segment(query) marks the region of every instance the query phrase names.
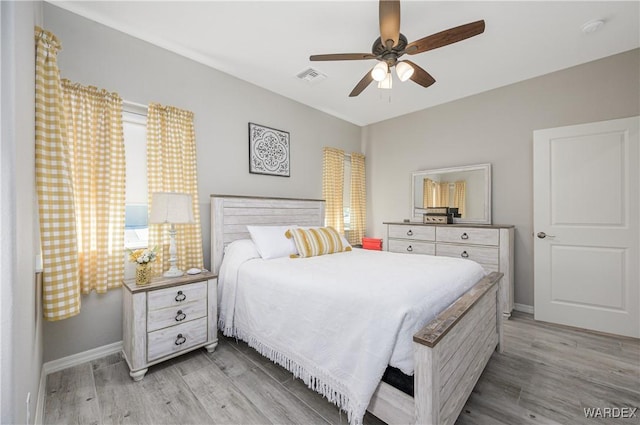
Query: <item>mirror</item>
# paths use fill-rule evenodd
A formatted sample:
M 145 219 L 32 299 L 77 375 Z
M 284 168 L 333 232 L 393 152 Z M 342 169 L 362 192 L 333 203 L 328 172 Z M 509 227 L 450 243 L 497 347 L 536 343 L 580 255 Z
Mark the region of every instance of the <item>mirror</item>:
M 414 219 L 422 220 L 427 207 L 438 207 L 445 206 L 458 208 L 461 216 L 453 219 L 455 223 L 491 224 L 491 164 L 480 164 L 476 165 L 419 171 L 412 173 L 412 191 L 413 195 L 412 208 Z

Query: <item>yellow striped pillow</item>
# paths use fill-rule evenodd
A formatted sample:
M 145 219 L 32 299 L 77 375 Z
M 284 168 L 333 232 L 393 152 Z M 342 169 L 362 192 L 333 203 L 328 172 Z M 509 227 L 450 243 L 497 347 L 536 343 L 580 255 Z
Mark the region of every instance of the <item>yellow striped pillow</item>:
M 297 228 L 290 228 L 285 234 L 286 237 L 294 240 L 298 253 L 290 255 L 291 258 L 302 257 L 310 257 L 347 251 L 351 251 L 351 247 L 343 245 L 340 235 L 333 227 L 322 227 L 320 228 L 311 228 L 307 229 Z

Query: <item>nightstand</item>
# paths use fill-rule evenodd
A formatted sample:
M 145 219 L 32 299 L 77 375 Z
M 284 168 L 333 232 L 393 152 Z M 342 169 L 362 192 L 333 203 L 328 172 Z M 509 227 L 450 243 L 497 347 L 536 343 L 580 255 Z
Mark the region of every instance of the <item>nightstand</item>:
M 134 279 L 123 280 L 123 352 L 130 370 L 130 376 L 136 381 L 142 380 L 150 366 L 204 346 L 209 352 L 213 352 L 218 343 L 217 334 L 217 276 L 209 272 L 203 272 L 196 275 L 186 275 L 175 278 L 158 277 L 151 280 L 149 285 L 137 286 Z

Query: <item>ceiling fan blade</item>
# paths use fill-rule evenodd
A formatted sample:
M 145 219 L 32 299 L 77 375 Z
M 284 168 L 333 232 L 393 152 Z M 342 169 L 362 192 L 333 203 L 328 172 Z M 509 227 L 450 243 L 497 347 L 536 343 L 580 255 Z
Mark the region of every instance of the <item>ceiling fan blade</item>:
M 351 60 L 361 60 L 374 59 L 377 57 L 370 53 L 345 53 L 343 54 L 334 54 L 312 55 L 309 57 L 310 61 L 328 61 Z
M 373 81 L 373 77 L 371 75 L 371 71 L 368 71 L 365 75 L 357 84 L 349 95 L 349 97 L 353 97 L 357 96 Z
M 422 68 L 416 64 L 408 60 L 402 61 L 410 65 L 414 70 L 413 74 L 411 75 L 410 79 L 416 83 L 426 88 L 435 83 L 436 80 L 426 71 Z
M 441 47 L 464 40 L 484 32 L 485 26 L 484 20 L 480 20 L 475 22 L 463 25 L 440 32 L 410 43 L 405 49 L 405 53 L 412 55 L 435 49 Z
M 398 44 L 400 29 L 400 0 L 380 0 L 379 5 L 379 19 L 381 39 L 383 45 L 390 49 Z

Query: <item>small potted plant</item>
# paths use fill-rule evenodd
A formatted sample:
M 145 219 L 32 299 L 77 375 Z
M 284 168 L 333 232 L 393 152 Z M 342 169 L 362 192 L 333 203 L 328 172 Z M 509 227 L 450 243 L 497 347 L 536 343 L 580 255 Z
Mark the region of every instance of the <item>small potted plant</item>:
M 155 261 L 157 255 L 155 246 L 153 249 L 145 249 L 129 250 L 129 260 L 137 264 L 135 277 L 137 285 L 145 285 L 149 283 L 152 271 L 151 262 Z

